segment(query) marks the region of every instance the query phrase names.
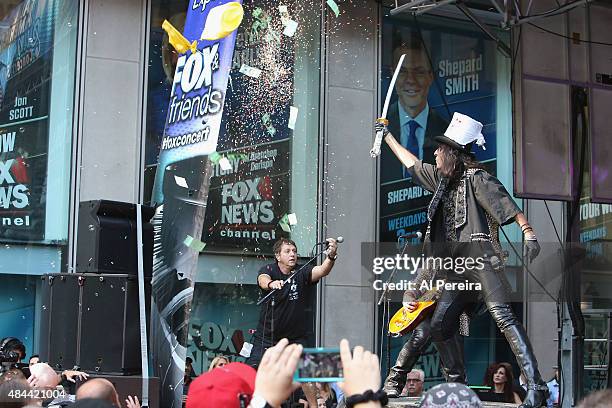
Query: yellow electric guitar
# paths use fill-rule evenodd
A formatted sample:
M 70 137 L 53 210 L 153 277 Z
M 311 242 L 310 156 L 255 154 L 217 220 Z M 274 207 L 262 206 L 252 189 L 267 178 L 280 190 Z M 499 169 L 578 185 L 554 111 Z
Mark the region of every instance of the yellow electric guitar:
M 415 301 L 418 303 L 417 307 L 414 311 L 410 312 L 405 311 L 403 307 L 394 314 L 389 323 L 389 331 L 392 335 L 399 336 L 404 335 L 412 330 L 426 317 L 433 312 L 434 307 L 438 293 L 436 289 L 433 289 L 426 292 L 418 299 Z

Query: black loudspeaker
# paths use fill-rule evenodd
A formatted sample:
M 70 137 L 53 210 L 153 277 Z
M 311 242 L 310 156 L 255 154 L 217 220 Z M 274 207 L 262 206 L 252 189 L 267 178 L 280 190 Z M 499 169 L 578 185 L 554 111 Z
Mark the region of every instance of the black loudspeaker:
M 42 308 L 40 322 L 40 341 L 38 353 L 41 357 L 41 361 L 46 361 L 57 369 L 72 369 L 77 363 L 77 347 L 79 312 L 80 294 L 76 274 L 53 274 L 42 276 Z
M 137 278 L 133 275 L 119 274 L 82 274 L 69 273 L 43 275 L 43 306 L 40 353 L 43 360 L 47 360 L 51 366 L 57 369 L 69 369 L 76 365 L 83 371 L 122 375 L 140 374 L 141 370 L 140 345 L 140 327 Z M 150 279 L 145 280 L 145 291 L 146 311 L 150 309 Z
M 136 204 L 104 200 L 82 201 L 79 206 L 79 213 L 76 258 L 76 272 L 85 273 L 109 273 L 132 274 L 138 270 Z M 153 227 L 149 222 L 154 213 L 154 208 L 142 206 L 142 217 L 143 263 L 145 276 L 151 276 L 152 270 L 153 236 Z

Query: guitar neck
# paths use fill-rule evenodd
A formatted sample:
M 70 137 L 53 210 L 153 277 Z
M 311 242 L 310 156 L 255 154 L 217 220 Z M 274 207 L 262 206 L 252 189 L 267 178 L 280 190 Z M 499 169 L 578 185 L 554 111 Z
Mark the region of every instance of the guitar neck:
M 419 302 L 432 301 L 436 300 L 439 294 L 438 295 L 438 290 L 432 289 L 431 289 L 427 291 L 418 299 Z

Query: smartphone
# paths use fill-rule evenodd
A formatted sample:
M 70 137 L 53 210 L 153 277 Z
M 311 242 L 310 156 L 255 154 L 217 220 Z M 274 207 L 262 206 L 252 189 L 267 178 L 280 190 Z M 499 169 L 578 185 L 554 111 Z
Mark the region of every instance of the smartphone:
M 342 364 L 338 348 L 305 348 L 302 353 L 299 364 L 294 376 L 294 381 L 299 382 L 336 382 L 343 381 L 343 373 Z

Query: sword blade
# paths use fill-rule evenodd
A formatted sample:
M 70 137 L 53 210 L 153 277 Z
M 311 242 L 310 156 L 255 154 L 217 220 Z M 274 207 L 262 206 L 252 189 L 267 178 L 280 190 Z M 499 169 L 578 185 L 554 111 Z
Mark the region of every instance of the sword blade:
M 381 117 L 386 119 L 388 108 L 390 102 L 391 96 L 393 92 L 395 83 L 400 72 L 403 61 L 405 57 L 405 54 L 402 54 L 399 60 L 393 75 L 389 86 L 387 92 L 382 112 Z

